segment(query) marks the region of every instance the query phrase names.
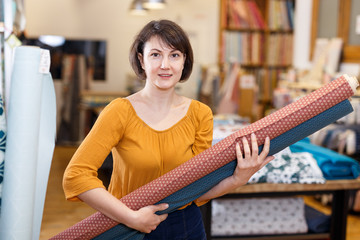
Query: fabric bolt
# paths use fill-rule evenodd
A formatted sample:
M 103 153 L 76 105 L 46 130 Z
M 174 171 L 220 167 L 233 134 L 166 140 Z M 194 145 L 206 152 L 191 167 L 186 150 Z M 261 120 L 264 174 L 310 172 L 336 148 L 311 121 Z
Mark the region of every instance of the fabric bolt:
M 314 132 L 351 112 L 352 108 L 347 98 L 353 95 L 357 80 L 342 76 L 314 92 L 233 134 L 166 174 L 120 199 L 124 203 L 133 210 L 162 201 L 166 202 L 175 195 L 181 199 L 188 198 L 189 193 L 184 195 L 185 190 L 193 188 L 194 192 L 189 191 L 192 198 L 200 196 L 218 182 L 231 175 L 236 165 L 235 145 L 238 141 L 242 149 L 241 138 L 246 137 L 249 141 L 251 133 L 255 133 L 258 140 L 258 145 L 262 145 L 268 135 L 271 140 L 271 148 L 270 155 L 274 154 L 279 151 Z M 98 212 L 72 227 L 57 235 L 53 239 L 88 239 L 100 236 L 96 239 L 114 239 L 114 235 L 118 239 L 141 239 L 138 234 L 131 235 L 126 232 L 129 237 L 121 237 L 124 226 L 119 224 Z M 167 212 L 176 210 L 171 204 Z M 121 228 L 116 236 L 113 229 Z M 113 235 L 108 238 L 104 236 L 109 232 Z M 185 203 L 176 199 L 174 203 Z M 107 232 L 104 231 L 116 226 L 116 227 Z M 104 232 L 105 235 L 98 235 Z M 127 230 L 131 232 L 137 231 Z
M 330 180 L 333 179 L 353 179 L 357 178 L 360 174 L 360 164 L 354 159 L 345 155 L 341 154 L 329 149 L 313 144 L 308 140 L 304 140 L 290 146 L 291 151 L 296 152 L 301 152 L 305 151 L 311 153 L 314 157 L 323 173 L 325 178 Z
M 55 143 L 56 121 L 56 109 L 54 85 L 49 70 L 50 51 L 34 47 L 27 46 L 15 48 L 8 108 L 6 149 L 5 154 L 5 167 L 1 216 L 0 223 L 0 239 L 39 239 L 44 204 L 48 178 Z
M 293 103 L 233 134 L 206 150 L 196 156 L 168 173 L 122 198 L 121 201 L 133 209 L 138 209 L 147 205 L 154 204 L 170 194 L 213 171 L 236 158 L 234 142 L 238 142 L 242 145 L 240 138 L 247 137 L 249 142 L 251 133 L 255 133 L 258 140 L 258 145 L 262 145 L 268 135 L 272 139 L 281 134 L 291 129 L 301 123 L 307 120 L 353 95 L 353 91 L 347 81 L 345 77 L 341 77 L 320 89 Z M 146 192 L 153 192 L 147 196 Z M 154 187 L 155 186 L 163 186 L 161 187 Z
M 5 161 L 4 163 L 5 157 L 6 137 L 6 122 L 5 113 L 4 109 L 2 96 L 0 94 L 0 215 L 1 213 L 1 205 L 2 191 L 2 187 L 4 175 L 4 169 Z
M 328 126 L 313 134 L 310 138 L 313 144 L 325 147 L 346 155 L 350 156 L 354 155 L 359 152 L 360 147 L 358 134 L 359 136 L 359 131 L 360 133 L 359 125 L 355 125 L 337 124 L 336 123 Z M 354 109 L 354 105 L 352 102 L 353 107 Z
M 142 234 L 121 224 L 117 225 L 111 229 L 96 237 L 96 233 L 102 231 L 113 224 L 117 224 L 100 213 L 98 212 L 77 224 L 73 227 L 56 236 L 55 239 L 74 239 L 73 235 L 77 239 L 88 239 L 92 238 L 97 239 L 141 239 Z M 352 110 L 351 104 L 346 100 L 306 122 L 271 140 L 271 144 L 270 155 L 271 155 L 291 144 L 307 136 L 322 127 L 351 112 Z M 212 187 L 219 182 L 232 174 L 236 166 L 236 161 L 233 161 L 193 183 L 176 192 L 170 196 L 162 200 L 161 202 L 167 203 L 171 206 L 164 212 L 171 212 L 197 198 L 206 192 Z M 87 228 L 86 232 L 81 230 Z
M 356 141 L 355 145 L 356 143 L 356 151 L 354 152 L 360 152 L 360 130 L 355 130 Z
M 344 116 L 352 111 L 351 104 L 346 100 L 339 104 L 302 124 L 271 140 L 270 155 L 274 154 L 287 146 L 287 144 L 291 144 L 307 136 L 323 126 L 329 124 L 342 116 Z M 202 195 L 222 180 L 232 175 L 236 166 L 236 159 L 222 167 L 178 191 L 160 201 L 159 203 L 167 203 L 171 206 L 164 211 L 158 213 L 169 213 L 199 197 Z M 127 228 L 124 225 L 120 224 L 94 238 L 95 240 L 112 239 L 129 239 L 133 240 L 138 239 L 142 239 L 143 234 L 135 231 L 135 230 Z M 86 221 L 80 224 L 75 228 L 80 229 L 84 227 L 89 228 L 88 223 Z M 97 224 L 102 222 L 98 220 L 99 216 L 92 215 L 97 220 Z M 87 239 L 88 233 L 86 235 L 82 235 L 80 239 Z M 106 218 L 104 215 L 100 214 L 100 218 Z M 97 227 L 94 223 L 93 227 Z M 99 228 L 94 231 L 99 231 Z M 81 226 L 83 224 L 86 226 Z
M 305 217 L 305 206 L 303 198 L 299 197 L 292 197 L 290 198 L 260 198 L 238 199 L 217 199 L 212 201 L 212 210 L 211 233 L 212 236 L 224 236 L 247 235 L 283 234 L 293 234 L 306 233 L 308 230 L 307 223 Z
M 308 226 L 309 232 L 318 233 L 322 233 L 329 232 L 330 228 L 331 220 L 331 216 L 318 211 L 315 209 L 307 205 L 305 205 L 305 211 L 306 221 Z

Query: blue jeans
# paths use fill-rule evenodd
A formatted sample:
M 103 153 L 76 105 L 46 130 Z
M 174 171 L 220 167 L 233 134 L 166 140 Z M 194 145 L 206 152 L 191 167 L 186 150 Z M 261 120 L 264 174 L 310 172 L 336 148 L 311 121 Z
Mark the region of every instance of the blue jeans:
M 194 203 L 184 209 L 175 211 L 169 214 L 166 220 L 160 223 L 156 229 L 150 233 L 145 235 L 144 240 L 206 240 L 206 236 L 200 210 Z

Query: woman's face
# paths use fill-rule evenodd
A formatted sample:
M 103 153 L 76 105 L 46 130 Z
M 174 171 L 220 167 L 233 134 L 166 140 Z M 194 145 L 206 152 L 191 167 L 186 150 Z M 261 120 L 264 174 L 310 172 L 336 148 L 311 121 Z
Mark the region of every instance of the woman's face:
M 168 47 L 159 37 L 155 36 L 145 43 L 143 52 L 143 56 L 139 55 L 139 59 L 146 74 L 146 81 L 151 84 L 160 89 L 164 89 L 164 90 L 175 87 L 176 83 L 180 80 L 185 60 L 185 55 L 178 50 Z

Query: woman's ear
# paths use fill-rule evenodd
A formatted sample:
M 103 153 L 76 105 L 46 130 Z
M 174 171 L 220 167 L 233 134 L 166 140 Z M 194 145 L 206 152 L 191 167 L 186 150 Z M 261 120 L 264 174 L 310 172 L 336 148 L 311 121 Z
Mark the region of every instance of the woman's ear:
M 138 59 L 140 63 L 143 70 L 145 70 L 144 66 L 143 57 L 141 53 L 138 53 Z

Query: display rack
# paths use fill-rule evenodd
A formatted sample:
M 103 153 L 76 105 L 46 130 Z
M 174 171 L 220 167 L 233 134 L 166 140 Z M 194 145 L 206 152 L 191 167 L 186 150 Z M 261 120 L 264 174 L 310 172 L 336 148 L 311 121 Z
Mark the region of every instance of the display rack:
M 281 76 L 292 64 L 293 30 L 294 0 L 220 0 L 220 20 L 219 43 L 219 54 L 218 58 L 222 72 L 221 76 L 224 81 L 229 74 L 226 69 L 231 69 L 228 66 L 234 63 L 240 64 L 243 73 L 255 75 L 256 87 L 249 89 L 239 89 L 241 95 L 242 91 L 247 93 L 248 99 L 239 98 L 239 114 L 249 117 L 253 120 L 263 117 L 266 109 L 271 106 L 272 92 Z M 249 102 L 257 102 L 258 112 L 253 114 L 252 108 L 255 108 Z M 254 94 L 248 94 L 249 90 Z

